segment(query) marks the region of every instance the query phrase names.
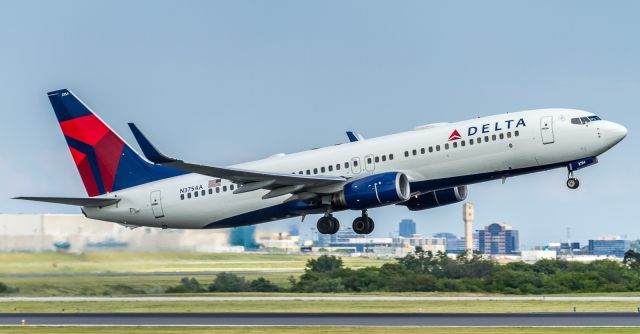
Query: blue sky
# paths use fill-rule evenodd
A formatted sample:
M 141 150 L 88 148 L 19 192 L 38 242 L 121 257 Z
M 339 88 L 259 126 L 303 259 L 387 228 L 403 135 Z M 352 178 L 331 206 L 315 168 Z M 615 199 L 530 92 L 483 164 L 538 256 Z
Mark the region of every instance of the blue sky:
M 476 205 L 477 226 L 501 220 L 521 230 L 521 242 L 525 247 L 562 239 L 570 226 L 573 239 L 581 241 L 604 234 L 621 234 L 640 239 L 640 225 L 634 215 L 639 178 L 635 170 L 639 163 L 637 134 L 640 106 L 640 6 L 637 2 L 555 1 L 384 1 L 15 1 L 0 5 L 0 90 L 4 93 L 0 103 L 0 212 L 78 212 L 76 208 L 9 200 L 17 194 L 83 196 L 85 192 L 46 97 L 47 90 L 71 88 L 130 143 L 134 141 L 125 123 L 135 121 L 157 145 L 169 154 L 194 162 L 225 165 L 261 158 L 280 152 L 293 152 L 346 141 L 344 130 L 355 129 L 370 137 L 411 129 L 418 125 L 542 107 L 565 107 L 585 109 L 626 126 L 630 133 L 624 141 L 601 157 L 601 163 L 578 173 L 582 187 L 576 192 L 565 188 L 566 171 L 554 171 L 471 186 L 469 200 Z M 402 218 L 414 218 L 421 233 L 462 232 L 461 206 L 455 205 L 411 214 L 400 206 L 371 210 L 377 224 L 377 235 L 388 235 Z M 315 225 L 315 217 L 309 217 L 300 227 L 304 232 Z M 357 212 L 338 214 L 349 225 Z

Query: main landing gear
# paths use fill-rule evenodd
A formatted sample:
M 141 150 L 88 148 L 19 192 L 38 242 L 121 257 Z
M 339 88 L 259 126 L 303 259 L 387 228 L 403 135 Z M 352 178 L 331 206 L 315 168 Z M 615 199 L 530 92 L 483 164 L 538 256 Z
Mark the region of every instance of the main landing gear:
M 374 221 L 370 218 L 368 217 L 367 210 L 362 210 L 362 215 L 361 217 L 357 217 L 353 222 L 352 227 L 355 233 L 360 234 L 369 234 L 373 231 L 375 226 Z
M 566 183 L 567 187 L 571 189 L 576 189 L 579 187 L 579 183 L 580 184 L 578 179 L 574 177 L 573 171 L 570 170 L 568 173 L 568 179 Z
M 317 229 L 319 233 L 326 234 L 335 234 L 339 230 L 340 226 L 338 219 L 334 218 L 331 213 L 325 213 L 317 222 Z M 355 233 L 360 234 L 370 234 L 374 229 L 375 225 L 373 220 L 368 217 L 367 210 L 362 210 L 362 216 L 356 218 L 353 222 L 352 227 Z
M 339 230 L 340 226 L 339 221 L 329 213 L 325 213 L 325 215 L 318 220 L 317 225 L 317 229 L 319 233 L 326 234 L 334 234 Z

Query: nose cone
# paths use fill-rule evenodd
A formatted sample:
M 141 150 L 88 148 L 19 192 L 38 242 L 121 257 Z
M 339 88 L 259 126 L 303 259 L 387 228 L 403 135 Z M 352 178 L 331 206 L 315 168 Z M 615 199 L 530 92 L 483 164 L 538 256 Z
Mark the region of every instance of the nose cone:
M 608 123 L 605 131 L 607 140 L 610 144 L 612 146 L 616 144 L 625 138 L 627 134 L 627 129 L 623 126 L 619 124 L 611 122 Z

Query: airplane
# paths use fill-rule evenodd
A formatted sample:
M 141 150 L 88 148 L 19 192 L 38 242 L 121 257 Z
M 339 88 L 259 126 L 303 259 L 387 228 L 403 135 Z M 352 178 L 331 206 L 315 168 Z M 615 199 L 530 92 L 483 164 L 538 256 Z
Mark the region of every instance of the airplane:
M 145 157 L 140 155 L 68 89 L 49 92 L 48 96 L 87 193 L 88 197 L 15 197 L 21 199 L 80 206 L 85 217 L 113 222 L 134 228 L 140 226 L 182 229 L 215 229 L 257 224 L 288 218 L 318 214 L 317 231 L 324 234 L 335 234 L 341 225 L 332 213 L 345 210 L 361 211 L 350 225 L 357 234 L 370 234 L 375 228 L 374 220 L 368 215 L 368 209 L 390 205 L 401 205 L 412 211 L 424 210 L 460 202 L 466 199 L 469 185 L 558 168 L 566 168 L 568 173 L 566 184 L 570 189 L 577 189 L 580 183 L 573 173 L 598 162 L 598 157 L 626 137 L 627 128 L 589 112 L 575 109 L 537 109 L 477 118 L 460 122 L 427 124 L 408 131 L 364 140 L 361 135 L 349 134 L 350 142 L 291 154 L 276 154 L 268 158 L 226 167 L 193 163 L 166 156 L 155 147 L 134 123 L 128 124 Z

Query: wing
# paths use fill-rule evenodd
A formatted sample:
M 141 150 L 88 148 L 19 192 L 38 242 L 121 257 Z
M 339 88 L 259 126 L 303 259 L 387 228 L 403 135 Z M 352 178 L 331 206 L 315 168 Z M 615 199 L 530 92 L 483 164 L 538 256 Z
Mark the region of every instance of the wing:
M 92 207 L 102 207 L 111 205 L 116 203 L 120 201 L 120 198 L 81 198 L 59 197 L 16 197 L 12 199 L 28 200 L 44 202 L 70 205 Z
M 257 171 L 224 167 L 202 165 L 185 162 L 174 158 L 167 157 L 154 147 L 151 143 L 133 123 L 128 123 L 146 158 L 155 163 L 181 170 L 214 177 L 230 180 L 243 185 L 233 193 L 242 193 L 262 189 L 268 189 L 272 191 L 266 194 L 263 198 L 268 198 L 280 196 L 291 193 L 307 192 L 312 189 L 342 185 L 347 181 L 344 177 L 336 176 L 308 176 L 295 174 L 291 174 Z

